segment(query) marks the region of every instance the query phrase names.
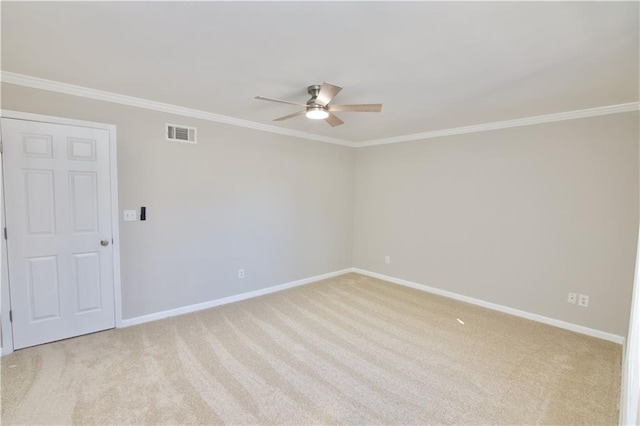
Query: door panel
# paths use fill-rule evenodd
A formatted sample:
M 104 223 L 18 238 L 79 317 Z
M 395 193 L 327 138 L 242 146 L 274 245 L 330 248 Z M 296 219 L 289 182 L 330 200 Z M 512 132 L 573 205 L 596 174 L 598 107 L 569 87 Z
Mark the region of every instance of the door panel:
M 28 287 L 30 299 L 30 322 L 59 319 L 60 313 L 59 305 L 60 295 L 58 277 L 57 256 L 43 256 L 27 259 L 28 275 Z
M 24 134 L 22 139 L 23 151 L 25 157 L 53 158 L 52 137 L 48 135 L 35 135 Z
M 24 197 L 26 201 L 25 210 L 24 214 L 27 222 L 27 234 L 32 235 L 55 235 L 55 229 L 54 185 L 53 170 L 24 170 Z
M 76 314 L 89 312 L 101 309 L 101 286 L 99 256 L 99 252 L 92 252 L 90 253 L 78 253 L 73 255 L 73 259 L 74 267 L 73 271 L 77 297 Z
M 95 140 L 85 139 L 72 138 L 68 138 L 68 159 L 73 160 L 95 161 L 96 157 L 95 156 L 96 151 L 95 146 Z
M 72 225 L 71 233 L 94 233 L 98 232 L 98 227 L 97 206 L 98 202 L 97 197 L 97 177 L 95 172 L 69 172 L 70 191 L 71 201 Z
M 10 119 L 2 119 L 2 135 L 4 146 L 4 177 L 8 239 L 9 278 L 13 319 L 12 325 L 15 349 L 115 327 L 113 260 L 112 244 L 103 247 L 100 243 L 103 239 L 111 244 L 112 234 L 111 223 L 109 133 L 105 130 Z

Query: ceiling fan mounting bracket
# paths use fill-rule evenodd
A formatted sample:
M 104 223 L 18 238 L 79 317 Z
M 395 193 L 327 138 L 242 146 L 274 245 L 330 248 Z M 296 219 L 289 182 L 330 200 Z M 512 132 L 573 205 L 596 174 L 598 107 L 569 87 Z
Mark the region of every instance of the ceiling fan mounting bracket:
M 321 87 L 320 85 L 310 85 L 312 86 L 308 86 L 308 92 L 310 96 L 311 94 L 311 99 L 308 100 L 307 103 L 308 106 L 316 106 L 316 100 L 320 91 Z
M 321 85 L 311 85 L 309 86 L 308 87 L 308 92 L 313 98 L 317 97 L 321 89 Z

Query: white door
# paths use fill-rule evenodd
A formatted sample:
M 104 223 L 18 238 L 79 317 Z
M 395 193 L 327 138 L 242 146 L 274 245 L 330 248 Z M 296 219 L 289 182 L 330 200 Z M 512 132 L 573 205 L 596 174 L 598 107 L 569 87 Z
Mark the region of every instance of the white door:
M 4 150 L 3 158 L 10 293 L 14 347 L 16 349 L 115 327 L 112 231 L 111 224 L 109 134 L 107 130 L 10 119 L 2 119 L 1 127 Z

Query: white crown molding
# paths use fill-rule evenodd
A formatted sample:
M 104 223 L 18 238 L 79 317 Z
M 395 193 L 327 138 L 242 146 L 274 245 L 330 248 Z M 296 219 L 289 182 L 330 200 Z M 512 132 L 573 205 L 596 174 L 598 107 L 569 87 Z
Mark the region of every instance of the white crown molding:
M 283 128 L 184 107 L 104 91 L 25 75 L 6 71 L 0 71 L 0 81 L 11 84 L 125 105 L 231 125 L 262 131 L 339 145 L 357 148 L 421 140 L 440 137 L 518 127 L 627 112 L 640 111 L 640 102 L 636 102 L 592 108 L 503 121 L 446 129 L 359 142 L 351 141 Z
M 318 135 L 240 119 L 199 110 L 119 94 L 60 82 L 4 71 L 0 71 L 0 81 L 11 84 L 98 100 L 178 115 L 247 128 L 262 131 L 345 146 L 353 147 L 353 143 L 345 140 Z
M 524 118 L 467 126 L 413 134 L 387 138 L 367 141 L 355 144 L 358 147 L 365 147 L 405 142 L 455 135 L 518 127 L 569 120 L 636 111 L 640 111 L 640 102 L 627 103 L 587 109 L 564 112 Z

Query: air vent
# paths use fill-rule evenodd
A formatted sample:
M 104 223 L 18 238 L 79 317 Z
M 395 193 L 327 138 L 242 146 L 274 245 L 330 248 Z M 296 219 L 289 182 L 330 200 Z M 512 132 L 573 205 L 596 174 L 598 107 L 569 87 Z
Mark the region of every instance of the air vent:
M 197 135 L 196 128 L 179 125 L 166 124 L 166 139 L 169 141 L 197 144 Z

